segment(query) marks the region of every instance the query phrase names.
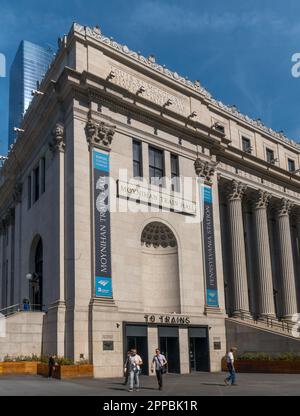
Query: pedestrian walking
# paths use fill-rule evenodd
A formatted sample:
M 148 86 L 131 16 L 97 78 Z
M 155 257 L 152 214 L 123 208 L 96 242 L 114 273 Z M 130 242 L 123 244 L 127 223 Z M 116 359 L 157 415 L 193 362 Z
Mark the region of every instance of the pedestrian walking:
M 48 365 L 48 378 L 50 379 L 52 377 L 55 370 L 55 366 L 56 364 L 55 359 L 53 355 L 52 354 L 49 358 Z
M 236 372 L 234 364 L 234 354 L 236 351 L 236 349 L 235 348 L 231 348 L 229 352 L 226 355 L 226 359 L 227 367 L 229 372 L 229 376 L 224 380 L 226 385 L 232 384 L 230 385 L 235 386 L 236 386 Z
M 167 361 L 164 355 L 162 354 L 161 353 L 159 349 L 156 349 L 155 354 L 152 361 L 151 367 L 151 371 L 154 372 L 154 367 L 155 365 L 155 369 L 159 388 L 159 390 L 163 390 L 163 374 L 167 373 L 166 372 L 166 369 Z
M 141 366 L 143 363 L 142 358 L 138 355 L 136 350 L 132 349 L 130 354 L 129 361 L 129 384 L 130 382 L 129 390 L 131 393 L 134 389 L 138 392 L 140 387 L 140 382 L 139 378 L 141 370 Z M 124 367 L 124 371 L 126 370 Z
M 128 383 L 130 372 L 130 360 L 131 352 L 130 349 L 127 353 L 126 360 L 124 366 L 124 375 L 125 379 L 123 384 L 125 385 L 129 384 Z

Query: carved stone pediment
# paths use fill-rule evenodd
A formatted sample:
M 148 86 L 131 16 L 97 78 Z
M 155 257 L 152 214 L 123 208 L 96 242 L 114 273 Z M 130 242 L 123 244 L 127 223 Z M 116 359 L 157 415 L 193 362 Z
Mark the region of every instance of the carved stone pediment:
M 213 164 L 206 161 L 204 161 L 199 158 L 197 158 L 194 165 L 197 176 L 204 178 L 205 182 L 209 184 L 213 184 L 212 183 L 215 172 L 217 164 Z
M 64 139 L 64 127 L 62 123 L 57 123 L 55 127 L 52 132 L 52 140 L 49 144 L 49 149 L 50 149 L 52 153 L 61 152 L 65 152 L 65 147 L 66 147 Z
M 104 149 L 109 151 L 111 148 L 111 144 L 115 133 L 116 127 L 103 122 L 98 123 L 89 118 L 85 128 L 86 135 L 87 141 L 91 147 L 96 147 Z

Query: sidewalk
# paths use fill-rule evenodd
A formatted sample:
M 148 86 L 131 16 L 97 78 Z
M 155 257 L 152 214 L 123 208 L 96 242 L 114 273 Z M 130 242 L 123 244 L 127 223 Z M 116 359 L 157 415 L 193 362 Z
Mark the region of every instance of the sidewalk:
M 151 377 L 141 377 L 141 388 L 140 392 L 129 393 L 126 388 L 122 385 L 123 379 L 78 380 L 70 381 L 49 380 L 38 376 L 34 377 L 30 376 L 21 377 L 15 376 L 0 377 L 0 396 L 104 396 L 108 397 L 117 396 L 125 396 L 129 397 L 136 396 L 159 396 L 163 397 L 170 396 L 254 396 L 258 395 L 275 396 L 287 396 L 291 395 L 300 396 L 300 375 L 292 375 L 238 374 L 237 382 L 239 386 L 233 387 L 224 385 L 225 374 L 221 373 L 216 374 L 204 373 L 198 373 L 190 375 L 169 375 L 165 377 L 165 391 L 159 392 L 156 387 L 156 379 Z

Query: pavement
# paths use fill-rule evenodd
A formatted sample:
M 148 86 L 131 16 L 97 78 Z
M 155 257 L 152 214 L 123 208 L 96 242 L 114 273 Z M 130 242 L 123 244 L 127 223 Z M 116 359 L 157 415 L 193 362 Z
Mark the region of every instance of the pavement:
M 155 378 L 151 377 L 141 377 L 141 388 L 139 392 L 129 393 L 127 389 L 122 383 L 124 379 L 84 379 L 68 381 L 62 381 L 54 379 L 48 379 L 38 376 L 6 376 L 0 377 L 0 396 L 87 396 L 108 397 L 119 396 L 131 398 L 134 397 L 155 396 L 159 397 L 178 396 L 300 396 L 300 375 L 248 374 L 237 374 L 237 386 L 225 386 L 224 381 L 225 373 L 196 373 L 189 375 L 165 375 L 164 380 L 165 386 L 162 392 L 158 391 Z

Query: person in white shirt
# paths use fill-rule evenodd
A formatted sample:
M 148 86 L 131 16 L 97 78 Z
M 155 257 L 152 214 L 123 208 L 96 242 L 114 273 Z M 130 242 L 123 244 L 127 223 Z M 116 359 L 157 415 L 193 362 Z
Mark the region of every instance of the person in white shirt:
M 228 370 L 230 374 L 225 380 L 224 379 L 226 385 L 229 385 L 230 382 L 232 386 L 236 386 L 236 373 L 234 365 L 234 354 L 236 351 L 236 349 L 235 348 L 231 348 L 229 352 L 226 355 L 226 361 Z
M 132 392 L 135 387 L 135 391 L 139 391 L 140 385 L 139 377 L 141 369 L 140 367 L 143 363 L 142 359 L 141 358 L 137 353 L 136 349 L 132 349 L 129 358 L 129 364 L 127 368 L 125 366 L 124 371 L 125 372 L 129 371 L 129 375 L 130 383 L 129 391 Z
M 154 369 L 154 364 L 155 366 L 156 374 L 159 387 L 159 390 L 162 390 L 163 386 L 163 375 L 166 370 L 167 361 L 164 355 L 160 353 L 160 349 L 156 349 L 155 354 L 152 361 L 151 370 L 153 373 Z

